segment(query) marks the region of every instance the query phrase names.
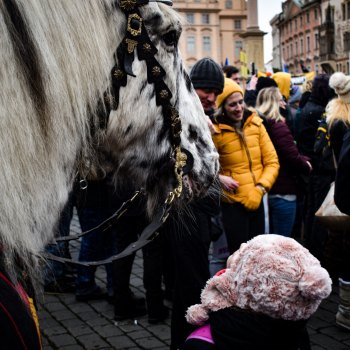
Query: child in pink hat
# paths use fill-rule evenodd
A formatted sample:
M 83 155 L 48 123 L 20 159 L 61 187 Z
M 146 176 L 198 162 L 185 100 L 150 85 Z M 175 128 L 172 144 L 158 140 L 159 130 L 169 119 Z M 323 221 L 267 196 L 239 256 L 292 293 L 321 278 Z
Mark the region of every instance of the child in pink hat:
M 189 323 L 201 326 L 189 336 L 182 350 L 209 349 L 231 350 L 235 349 L 244 350 L 288 350 L 309 349 L 306 322 L 317 309 L 322 300 L 331 294 L 331 280 L 326 270 L 322 268 L 318 260 L 303 247 L 293 239 L 271 234 L 258 236 L 241 245 L 240 249 L 228 258 L 226 269 L 221 271 L 208 281 L 201 294 L 201 304 L 191 306 L 187 311 L 186 318 Z

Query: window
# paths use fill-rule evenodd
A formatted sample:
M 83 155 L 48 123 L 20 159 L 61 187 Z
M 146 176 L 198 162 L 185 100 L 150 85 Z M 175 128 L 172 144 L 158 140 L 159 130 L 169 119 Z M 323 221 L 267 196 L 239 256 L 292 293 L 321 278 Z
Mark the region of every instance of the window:
M 308 11 L 306 14 L 306 22 L 309 23 L 310 21 L 310 16 Z
M 344 51 L 350 51 L 350 32 L 345 32 L 344 35 Z
M 320 34 L 316 33 L 314 35 L 315 44 L 314 45 L 315 49 L 318 49 L 319 47 L 319 35 Z
M 211 38 L 208 36 L 203 36 L 203 51 L 207 53 L 210 52 L 211 52 Z
M 243 49 L 243 42 L 238 40 L 239 41 L 235 41 L 235 58 L 238 59 L 239 59 L 241 50 Z
M 194 24 L 194 14 L 192 13 L 187 13 L 186 16 L 187 22 L 190 24 Z
M 300 39 L 300 52 L 302 55 L 304 51 L 303 48 L 303 39 Z
M 318 18 L 318 10 L 316 7 L 314 10 L 314 17 L 316 21 Z
M 196 52 L 195 41 L 195 37 L 191 35 L 187 37 L 187 52 L 190 53 L 194 53 Z
M 295 45 L 295 54 L 297 57 L 298 53 L 298 44 L 296 41 L 294 47 Z
M 317 64 L 315 66 L 315 70 L 317 76 L 319 73 L 319 65 Z
M 297 19 L 295 19 L 295 31 L 297 31 Z
M 241 20 L 234 20 L 234 29 L 239 30 L 241 29 Z
M 202 16 L 202 24 L 208 24 L 210 23 L 209 18 L 209 14 L 205 13 L 203 13 Z
M 350 19 L 350 2 L 347 2 L 347 18 L 345 19 Z
M 232 9 L 232 1 L 230 0 L 226 0 L 225 3 L 225 8 L 228 9 Z
M 307 52 L 310 52 L 310 38 L 308 35 L 306 39 L 307 41 Z
M 300 16 L 300 24 L 301 28 L 303 24 L 303 18 L 304 17 Z
M 342 20 L 345 21 L 346 19 L 346 4 L 344 3 L 341 4 L 342 16 Z

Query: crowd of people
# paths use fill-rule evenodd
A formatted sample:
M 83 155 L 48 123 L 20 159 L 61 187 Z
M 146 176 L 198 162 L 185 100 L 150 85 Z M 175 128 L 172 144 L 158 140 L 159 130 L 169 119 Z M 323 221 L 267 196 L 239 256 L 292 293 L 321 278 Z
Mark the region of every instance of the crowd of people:
M 193 200 L 184 210 L 171 212 L 169 218 L 159 231 L 158 238 L 143 249 L 145 300 L 132 292 L 129 285 L 134 254 L 107 265 L 107 291 L 97 285 L 94 278 L 95 267 L 68 268 L 57 262 L 52 262 L 46 272 L 45 287 L 46 292 L 74 292 L 78 301 L 106 298 L 114 307 L 116 321 L 137 317 L 147 313 L 150 324 L 165 321 L 169 313 L 164 303 L 165 297 L 172 302 L 170 349 L 275 349 L 305 350 L 310 348 L 305 322 L 331 290 L 331 280 L 340 286 L 340 303 L 335 323 L 350 330 L 350 263 L 349 256 L 350 240 L 349 229 L 330 230 L 320 224 L 315 215 L 328 193 L 332 182 L 336 181 L 336 203 L 342 211 L 349 215 L 350 123 L 350 77 L 339 72 L 332 75 L 320 74 L 301 88 L 292 84 L 290 73 L 279 72 L 269 76 L 253 76 L 243 87 L 237 67 L 228 66 L 222 67 L 210 58 L 202 58 L 191 68 L 190 78 L 207 117 L 208 126 L 219 155 L 220 171 L 217 182 L 212 185 L 206 197 Z M 87 231 L 97 226 L 134 194 L 132 182 L 115 191 L 107 174 L 102 178 L 88 180 L 88 186 L 83 189 L 78 180 L 57 227 L 57 235 L 68 235 L 73 206 L 77 206 L 77 212 L 82 230 Z M 136 203 L 115 227 L 107 231 L 95 230 L 82 238 L 79 261 L 100 260 L 120 252 L 136 239 L 148 222 L 142 201 Z M 48 246 L 47 250 L 57 255 L 69 256 L 68 246 L 62 243 L 59 247 Z M 288 284 L 295 271 L 295 260 L 300 259 L 300 269 L 304 271 L 293 279 L 293 285 Z M 291 309 L 287 311 L 280 303 L 288 303 Z M 296 284 L 301 294 L 295 295 Z M 270 270 L 268 278 L 261 276 Z

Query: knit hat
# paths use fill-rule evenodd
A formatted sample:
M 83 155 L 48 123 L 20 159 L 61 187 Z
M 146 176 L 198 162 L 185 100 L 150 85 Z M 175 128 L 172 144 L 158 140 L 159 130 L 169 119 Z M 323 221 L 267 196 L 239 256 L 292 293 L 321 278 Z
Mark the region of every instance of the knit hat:
M 220 66 L 216 62 L 209 58 L 203 58 L 198 61 L 192 68 L 190 72 L 190 78 L 195 89 L 216 89 L 221 93 L 223 89 L 224 85 L 224 75 L 222 70 Z
M 343 73 L 339 72 L 335 72 L 330 78 L 329 83 L 330 87 L 334 89 L 340 99 L 344 100 L 346 103 L 350 103 L 350 76 L 345 76 Z
M 290 94 L 291 80 L 291 75 L 290 73 L 282 72 L 276 72 L 278 73 L 274 73 L 272 77 L 275 81 L 276 82 L 281 93 L 286 99 L 288 99 Z
M 192 324 L 201 325 L 207 321 L 209 312 L 234 306 L 242 309 L 264 314 L 277 319 L 294 320 L 308 319 L 317 309 L 322 300 L 331 294 L 331 280 L 327 271 L 321 267 L 320 262 L 306 249 L 293 239 L 279 235 L 265 234 L 256 237 L 241 245 L 240 249 L 228 258 L 226 269 L 209 279 L 201 294 L 201 303 L 190 307 L 187 311 L 186 320 Z
M 225 77 L 224 84 L 224 88 L 222 93 L 218 96 L 217 97 L 216 102 L 216 106 L 219 108 L 226 99 L 228 97 L 234 93 L 239 92 L 242 96 L 243 98 L 243 91 L 241 87 L 234 81 L 232 79 L 226 78 Z
M 256 86 L 256 91 L 258 92 L 264 88 L 271 87 L 278 87 L 277 83 L 271 78 L 267 77 L 264 77 L 262 76 L 258 78 Z

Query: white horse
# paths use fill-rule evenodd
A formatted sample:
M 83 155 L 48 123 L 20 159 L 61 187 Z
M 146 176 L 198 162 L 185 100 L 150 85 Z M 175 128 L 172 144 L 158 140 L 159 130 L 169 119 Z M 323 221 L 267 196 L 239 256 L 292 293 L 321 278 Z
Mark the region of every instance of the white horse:
M 175 156 L 184 148 L 193 156 L 193 167 L 186 177 L 187 193 L 202 195 L 214 180 L 218 170 L 218 159 L 201 105 L 184 69 L 177 46 L 181 25 L 178 14 L 160 0 L 1 0 L 0 5 L 0 191 L 0 318 L 2 347 L 14 349 L 21 348 L 39 349 L 40 345 L 26 299 L 15 281 L 22 280 L 19 272 L 24 271 L 33 279 L 38 273 L 37 257 L 54 235 L 53 229 L 78 171 L 84 177 L 89 175 L 94 164 L 96 149 L 109 151 L 109 169 L 118 180 L 126 176 L 147 190 L 149 212 L 153 211 L 181 181 L 181 166 L 174 175 Z M 120 87 L 114 86 L 119 73 L 128 73 Z M 152 52 L 154 56 L 142 60 L 140 48 Z M 179 134 L 179 119 L 183 129 Z
M 127 18 L 119 6 L 130 8 L 136 4 L 137 0 L 2 0 L 0 4 L 0 175 L 0 247 L 4 268 L 12 278 L 16 278 L 14 261 L 19 256 L 30 274 L 35 274 L 35 258 L 54 235 L 53 228 L 66 199 L 78 169 L 85 175 L 89 171 L 95 149 L 104 141 L 111 155 L 110 166 L 116 177 L 128 176 L 138 185 L 145 187 L 148 193 L 150 212 L 171 189 L 173 173 L 170 159 L 174 150 L 163 114 L 163 107 L 156 103 L 156 95 L 153 84 L 147 82 L 147 68 L 145 60 L 139 60 L 135 49 L 132 71 L 136 77 L 127 76 L 127 85 L 119 89 L 119 106 L 111 111 L 102 104 L 102 114 L 109 115 L 107 130 L 100 128 L 101 101 L 111 92 L 111 73 L 118 62 L 116 50 L 126 34 Z M 216 176 L 218 168 L 218 159 L 202 108 L 182 63 L 177 45 L 181 30 L 181 21 L 176 12 L 161 1 L 144 2 L 143 6 L 136 6 L 148 36 L 157 50 L 154 57 L 165 71 L 164 82 L 172 93 L 171 104 L 179 111 L 182 127 L 180 146 L 193 155 L 193 167 L 188 176 L 189 188 L 197 195 L 204 193 Z

